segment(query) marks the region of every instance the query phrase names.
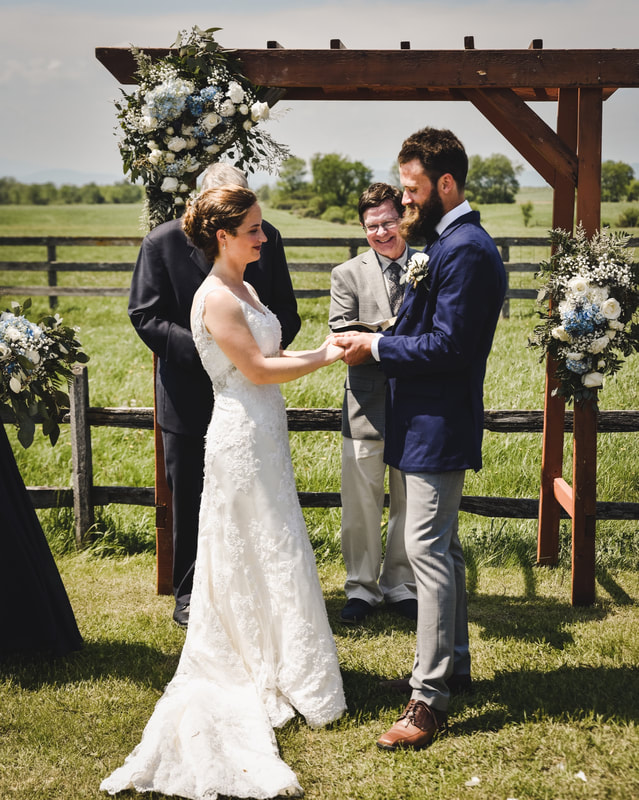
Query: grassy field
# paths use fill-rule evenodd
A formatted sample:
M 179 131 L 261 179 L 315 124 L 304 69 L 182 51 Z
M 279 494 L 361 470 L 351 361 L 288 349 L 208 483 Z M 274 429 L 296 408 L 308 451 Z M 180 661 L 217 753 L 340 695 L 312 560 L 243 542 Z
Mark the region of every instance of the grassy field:
M 597 602 L 585 610 L 570 607 L 569 525 L 562 524 L 561 566 L 552 570 L 534 568 L 536 521 L 493 520 L 462 513 L 461 534 L 467 556 L 471 645 L 476 692 L 452 704 L 451 734 L 423 753 L 379 753 L 374 740 L 394 721 L 403 699 L 380 691 L 378 681 L 410 672 L 415 639 L 411 625 L 379 612 L 364 629 L 350 630 L 338 623 L 344 573 L 339 554 L 339 510 L 305 511 L 340 657 L 349 708 L 347 716 L 327 730 L 311 731 L 298 719 L 277 733 L 282 754 L 296 772 L 310 800 L 417 800 L 423 798 L 490 800 L 566 800 L 574 798 L 616 800 L 639 797 L 639 770 L 636 763 L 639 710 L 639 524 L 633 521 L 597 524 Z M 80 554 L 74 553 L 70 511 L 39 511 L 87 645 L 80 653 L 54 662 L 19 657 L 0 663 L 0 798 L 14 800 L 87 800 L 100 797 L 98 783 L 134 746 L 179 657 L 184 634 L 170 622 L 171 599 L 155 595 L 152 511 L 132 506 L 110 506 L 98 511 L 96 546 Z M 89 356 L 90 404 L 98 406 L 152 406 L 152 359 L 127 320 L 125 298 L 60 298 L 59 311 L 67 323 L 80 326 L 80 338 Z M 509 319 L 500 320 L 486 378 L 486 408 L 533 409 L 543 407 L 543 367 L 525 342 L 537 320 L 533 301 L 514 300 Z M 61 208 L 0 207 L 0 235 L 139 235 L 137 207 L 71 207 Z M 540 471 L 540 434 L 485 434 L 484 470 L 467 478 L 465 494 L 537 497 Z M 150 432 L 101 428 L 93 429 L 95 483 L 150 486 L 153 479 L 153 450 Z M 598 495 L 601 500 L 639 501 L 639 433 L 599 435 Z M 294 433 L 290 434 L 298 489 L 339 491 L 340 439 L 339 433 Z M 38 434 L 31 449 L 24 451 L 9 431 L 21 471 L 28 485 L 70 485 L 70 441 L 66 425 L 54 449 Z M 493 236 L 545 236 L 550 223 L 550 194 L 537 189 L 523 192 L 520 202 L 534 202 L 533 225 L 524 229 L 519 205 L 482 208 L 483 221 Z M 345 367 L 340 363 L 281 388 L 290 407 L 340 406 Z M 636 408 L 639 359 L 634 357 L 600 394 L 603 409 Z M 298 219 L 281 211 L 264 214 L 286 235 L 360 235 L 360 229 Z M 293 346 L 300 349 L 317 344 L 326 333 L 327 299 L 300 301 L 303 327 Z M 88 253 L 85 248 L 69 248 L 57 256 L 65 260 L 116 260 L 115 248 Z M 105 276 L 65 276 L 61 282 L 128 284 L 125 273 Z M 328 275 L 299 273 L 292 276 L 298 289 L 328 284 Z M 31 253 L 0 248 L 0 259 L 43 259 L 42 250 Z M 570 476 L 571 438 L 565 437 L 565 475 Z M 290 261 L 317 257 L 316 252 L 288 251 Z M 0 284 L 18 283 L 16 273 L 0 273 Z M 135 250 L 118 249 L 119 260 L 134 261 Z M 326 251 L 322 258 L 338 261 L 347 253 Z M 603 211 L 613 221 L 619 214 L 618 206 Z M 45 310 L 46 299 L 34 298 L 35 309 Z M 529 260 L 529 253 L 512 253 L 512 260 Z M 36 281 L 33 275 L 19 277 L 24 285 Z M 531 275 L 519 279 L 532 286 Z

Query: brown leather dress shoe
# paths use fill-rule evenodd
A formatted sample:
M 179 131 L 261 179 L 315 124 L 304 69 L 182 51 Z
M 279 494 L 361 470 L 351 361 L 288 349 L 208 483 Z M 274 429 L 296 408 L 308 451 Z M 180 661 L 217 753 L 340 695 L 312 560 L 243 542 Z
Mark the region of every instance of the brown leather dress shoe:
M 380 749 L 389 750 L 395 750 L 399 748 L 407 748 L 418 750 L 428 747 L 437 735 L 447 729 L 447 716 L 445 712 L 435 710 L 422 701 L 411 700 L 393 727 L 381 736 L 377 741 L 377 745 Z

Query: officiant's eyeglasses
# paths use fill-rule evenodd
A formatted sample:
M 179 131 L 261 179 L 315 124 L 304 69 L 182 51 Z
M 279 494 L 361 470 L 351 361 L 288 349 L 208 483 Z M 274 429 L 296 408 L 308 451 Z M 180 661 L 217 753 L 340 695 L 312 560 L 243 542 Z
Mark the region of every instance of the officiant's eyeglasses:
M 397 227 L 400 221 L 399 217 L 389 220 L 383 221 L 377 224 L 365 225 L 361 226 L 369 233 L 374 233 L 381 228 L 388 230 L 392 230 L 392 229 Z

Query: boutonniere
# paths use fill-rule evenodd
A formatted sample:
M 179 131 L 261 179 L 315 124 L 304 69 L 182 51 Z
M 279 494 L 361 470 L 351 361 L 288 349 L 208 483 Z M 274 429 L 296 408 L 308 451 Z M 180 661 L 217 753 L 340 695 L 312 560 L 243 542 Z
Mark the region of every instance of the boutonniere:
M 400 279 L 400 283 L 406 283 L 411 282 L 415 289 L 418 283 L 428 276 L 428 265 L 429 257 L 426 253 L 418 252 L 411 257 L 407 264 L 407 268 Z

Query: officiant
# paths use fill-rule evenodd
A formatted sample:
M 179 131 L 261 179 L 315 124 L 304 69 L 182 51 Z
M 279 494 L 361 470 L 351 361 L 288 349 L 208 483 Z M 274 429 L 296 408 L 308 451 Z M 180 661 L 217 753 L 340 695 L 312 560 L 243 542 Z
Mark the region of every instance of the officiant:
M 405 492 L 400 472 L 392 467 L 388 470 L 390 504 L 385 552 L 383 558 L 381 526 L 385 489 L 386 466 L 383 460 L 386 377 L 372 358 L 368 363 L 348 368 L 342 410 L 342 464 L 341 485 L 342 507 L 341 546 L 347 572 L 345 587 L 347 601 L 339 616 L 345 624 L 360 624 L 378 607 L 382 606 L 412 620 L 417 618 L 416 587 L 404 544 Z M 358 206 L 359 218 L 371 249 L 332 269 L 329 325 L 332 331 L 354 329 L 383 329 L 391 324 L 402 302 L 405 284 L 400 282 L 408 261 L 415 251 L 409 247 L 399 233 L 399 224 L 403 214 L 402 195 L 398 188 L 385 183 L 374 183 L 360 195 Z

